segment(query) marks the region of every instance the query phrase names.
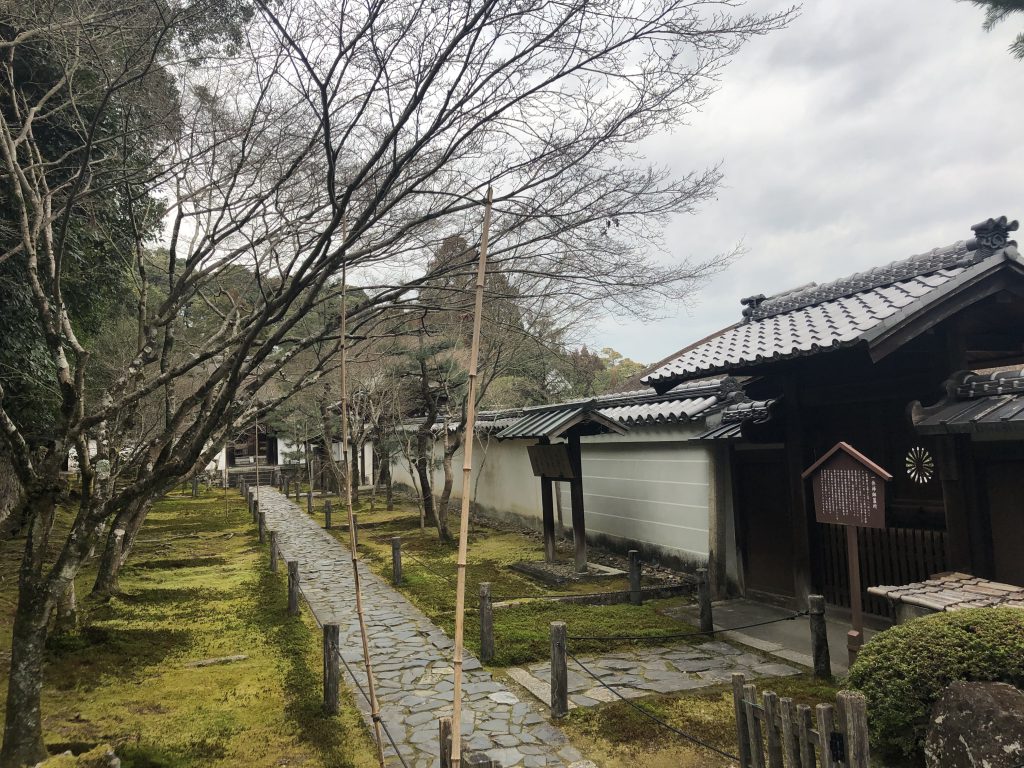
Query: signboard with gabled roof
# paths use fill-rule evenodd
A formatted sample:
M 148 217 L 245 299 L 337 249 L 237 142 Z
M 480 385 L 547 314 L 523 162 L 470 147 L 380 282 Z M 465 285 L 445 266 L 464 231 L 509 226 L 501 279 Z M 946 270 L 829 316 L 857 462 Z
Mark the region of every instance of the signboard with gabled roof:
M 892 475 L 845 442 L 839 442 L 802 474 L 803 479 L 811 478 L 812 482 L 816 520 L 821 523 L 873 528 L 885 528 L 885 482 L 892 479 Z

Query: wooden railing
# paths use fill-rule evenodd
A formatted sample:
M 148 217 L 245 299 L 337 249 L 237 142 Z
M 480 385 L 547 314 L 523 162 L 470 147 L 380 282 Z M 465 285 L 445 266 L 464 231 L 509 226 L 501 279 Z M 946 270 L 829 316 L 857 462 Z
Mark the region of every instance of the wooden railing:
M 759 704 L 756 686 L 746 683 L 743 674 L 732 675 L 732 682 L 740 763 L 744 768 L 868 768 L 870 761 L 866 704 L 863 694 L 841 690 L 837 695 L 836 705 L 817 704 L 813 716 L 809 705 L 796 705 L 791 698 L 778 696 L 766 690 Z
M 869 529 L 863 528 L 858 531 L 863 606 L 866 612 L 893 618 L 892 608 L 886 600 L 866 593 L 868 587 L 880 585 L 900 585 L 923 580 L 947 569 L 945 531 L 903 528 Z M 819 530 L 822 554 L 821 571 L 821 590 L 830 604 L 849 607 L 849 580 L 847 562 L 846 529 L 841 526 L 822 524 Z

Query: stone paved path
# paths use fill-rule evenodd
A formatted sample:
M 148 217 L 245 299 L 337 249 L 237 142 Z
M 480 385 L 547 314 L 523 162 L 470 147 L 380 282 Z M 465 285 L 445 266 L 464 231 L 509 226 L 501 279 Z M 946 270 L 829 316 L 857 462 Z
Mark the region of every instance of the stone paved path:
M 359 569 L 381 714 L 410 768 L 436 768 L 441 764 L 438 755 L 438 717 L 451 714 L 452 666 L 452 640 L 397 591 L 366 568 Z M 260 486 L 260 499 L 268 530 L 275 530 L 283 561 L 298 560 L 301 591 L 319 623 L 336 623 L 340 625 L 342 656 L 351 668 L 358 686 L 366 686 L 354 600 L 351 562 L 348 550 L 291 501 L 270 486 Z M 464 656 L 463 732 L 470 749 L 485 751 L 505 768 L 572 765 L 589 765 L 569 743 L 563 733 L 547 721 L 547 710 L 531 701 L 522 701 L 483 669 L 477 659 L 467 652 Z M 355 697 L 369 722 L 368 705 L 357 689 Z M 391 766 L 400 764 L 390 745 L 385 751 Z
M 592 673 L 627 698 L 684 691 L 730 682 L 732 673 L 743 673 L 748 678 L 796 675 L 800 670 L 785 664 L 768 661 L 761 655 L 740 650 L 727 643 L 713 641 L 694 646 L 650 647 L 607 653 L 600 656 L 578 655 L 578 659 Z M 568 659 L 568 684 L 570 709 L 577 706 L 592 706 L 617 699 L 615 695 L 583 670 L 574 660 Z M 547 701 L 550 682 L 550 663 L 545 662 L 508 670 L 509 676 L 543 701 Z

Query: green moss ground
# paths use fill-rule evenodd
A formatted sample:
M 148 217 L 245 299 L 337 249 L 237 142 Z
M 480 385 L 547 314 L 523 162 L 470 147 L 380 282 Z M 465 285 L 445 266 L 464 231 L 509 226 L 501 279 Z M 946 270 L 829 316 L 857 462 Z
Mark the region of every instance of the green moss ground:
M 692 744 L 667 729 L 656 724 L 625 703 L 619 702 L 602 706 L 571 711 L 562 724 L 574 745 L 604 768 L 632 768 L 638 764 L 658 768 L 720 768 L 735 766 L 735 762 Z M 717 686 L 699 692 L 649 698 L 636 703 L 661 720 L 730 754 L 735 754 L 737 749 L 731 687 Z M 808 675 L 764 681 L 757 686 L 759 691 L 771 690 L 782 696 L 792 697 L 797 704 L 833 703 L 838 689 L 830 684 L 815 680 Z
M 92 582 L 92 568 L 83 573 L 77 584 L 85 621 L 82 631 L 52 641 L 48 652 L 43 706 L 46 743 L 52 752 L 84 750 L 102 742 L 114 745 L 126 768 L 183 768 L 187 766 L 370 766 L 375 764 L 370 740 L 350 697 L 344 700 L 342 714 L 332 718 L 322 715 L 320 632 L 309 614 L 287 618 L 284 577 L 268 573 L 266 550 L 259 547 L 237 493 L 228 495 L 230 510 L 220 494 L 211 493 L 197 500 L 174 495 L 157 503 L 141 533 L 137 549 L 121 575 L 122 596 L 103 604 L 85 599 Z M 0 556 L 0 674 L 6 687 L 17 562 L 21 541 L 9 542 Z M 186 666 L 191 661 L 239 654 L 249 656 L 242 662 L 196 668 Z
M 391 579 L 391 537 L 401 536 L 403 544 L 403 593 L 447 633 L 453 634 L 456 574 L 456 545 L 441 543 L 433 526 L 421 531 L 415 505 L 397 503 L 395 511 L 369 511 L 365 494 L 357 511 L 360 528 L 360 554 L 372 570 L 384 578 Z M 608 606 L 530 602 L 494 610 L 496 657 L 492 665 L 502 667 L 544 660 L 550 655 L 549 624 L 555 620 L 566 621 L 570 635 L 590 636 L 623 634 L 632 635 L 659 634 L 690 630 L 688 626 L 659 613 L 659 608 L 680 603 L 680 599 L 648 601 L 640 607 L 622 604 Z M 577 583 L 553 589 L 508 568 L 519 560 L 543 560 L 543 543 L 523 533 L 497 530 L 474 521 L 471 527 L 468 554 L 465 629 L 466 646 L 475 653 L 479 652 L 478 594 L 480 582 L 490 582 L 494 601 L 513 597 L 563 595 L 627 589 L 626 577 Z M 575 651 L 594 652 L 622 646 L 619 642 L 575 642 Z M 332 522 L 338 526 L 348 521 L 337 500 L 332 500 Z M 313 516 L 323 525 L 322 501 L 317 501 Z M 334 530 L 334 535 L 347 546 L 348 532 Z

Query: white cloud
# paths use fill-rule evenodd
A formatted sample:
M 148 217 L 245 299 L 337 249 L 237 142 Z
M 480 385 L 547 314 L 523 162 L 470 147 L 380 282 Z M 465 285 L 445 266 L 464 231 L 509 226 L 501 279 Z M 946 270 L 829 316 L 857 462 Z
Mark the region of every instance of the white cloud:
M 652 362 L 740 318 L 739 298 L 756 293 L 770 294 L 811 280 L 824 281 L 969 237 L 971 223 L 1000 214 L 1024 218 L 1024 198 L 1015 174 L 1024 164 L 1024 106 L 1018 96 L 1024 89 L 1024 65 L 1006 51 L 1022 22 L 1016 17 L 989 34 L 981 30 L 982 12 L 971 4 L 949 0 L 810 0 L 790 28 L 749 43 L 725 71 L 721 89 L 690 125 L 646 145 L 647 160 L 685 171 L 724 160 L 725 182 L 717 199 L 695 215 L 671 222 L 665 238 L 673 258 L 705 259 L 742 241 L 748 254 L 703 290 L 691 311 L 679 310 L 662 321 L 640 323 L 605 320 L 589 335 L 594 347 L 610 346 L 635 359 Z M 758 1 L 750 5 L 755 10 L 778 8 L 786 3 Z

